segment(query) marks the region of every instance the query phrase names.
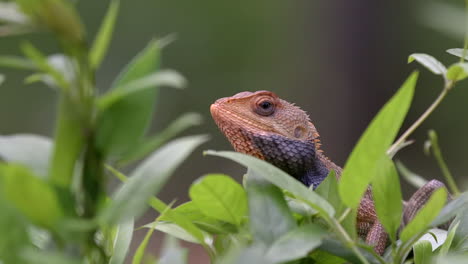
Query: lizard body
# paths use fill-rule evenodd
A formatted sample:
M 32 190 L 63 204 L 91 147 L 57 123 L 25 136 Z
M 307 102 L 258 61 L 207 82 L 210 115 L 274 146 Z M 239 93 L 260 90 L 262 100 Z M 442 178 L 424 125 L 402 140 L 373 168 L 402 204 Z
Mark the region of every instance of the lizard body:
M 342 169 L 326 157 L 321 149 L 319 134 L 306 113 L 298 107 L 293 104 L 281 99 L 273 93 L 268 91 L 259 91 L 255 92 L 242 92 L 233 96 L 219 99 L 211 105 L 210 110 L 213 118 L 217 125 L 230 142 L 236 151 L 262 159 L 280 168 L 307 186 L 313 185 L 314 189 L 324 180 L 330 170 L 335 170 L 338 180 L 341 174 Z M 359 236 L 369 244 L 374 246 L 375 251 L 382 255 L 389 238 L 377 217 L 370 186 L 361 200 L 357 215 L 357 228 Z M 445 186 L 440 181 L 432 180 L 416 192 L 405 205 L 403 216 L 402 225 L 407 224 L 427 201 L 432 193 L 439 188 Z

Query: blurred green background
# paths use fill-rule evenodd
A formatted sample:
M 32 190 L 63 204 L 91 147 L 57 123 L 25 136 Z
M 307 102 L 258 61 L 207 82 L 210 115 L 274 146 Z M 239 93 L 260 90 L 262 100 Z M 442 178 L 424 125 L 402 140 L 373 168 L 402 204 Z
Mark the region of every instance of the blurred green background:
M 209 105 L 218 98 L 229 96 L 241 91 L 270 90 L 287 100 L 295 103 L 307 111 L 321 134 L 324 152 L 338 164 L 343 165 L 359 136 L 379 109 L 398 88 L 411 71 L 417 68 L 422 69 L 412 109 L 404 126 L 408 127 L 431 103 L 442 87 L 442 79 L 416 65 L 407 65 L 407 55 L 416 52 L 429 53 L 448 65 L 458 60 L 444 51 L 449 48 L 462 47 L 462 40 L 456 28 L 457 16 L 426 1 L 375 1 L 369 0 L 339 1 L 335 0 L 319 1 L 250 0 L 228 1 L 202 0 L 194 1 L 154 0 L 123 0 L 113 40 L 107 57 L 97 77 L 99 88 L 104 91 L 120 70 L 151 38 L 176 33 L 178 39 L 163 51 L 163 67 L 179 70 L 188 80 L 190 85 L 184 90 L 162 88 L 152 131 L 157 131 L 184 112 L 198 112 L 204 116 L 204 124 L 190 130 L 186 134 L 205 133 L 211 135 L 212 140 L 193 154 L 173 176 L 160 195 L 166 202 L 177 198 L 178 203 L 186 201 L 188 187 L 197 178 L 206 173 L 223 172 L 240 179 L 245 169 L 226 160 L 202 156 L 202 149 L 232 149 L 227 141 L 218 131 L 209 114 Z M 397 157 L 411 169 L 427 178 L 441 178 L 440 172 L 433 158 L 425 156 L 422 151 L 428 128 L 434 128 L 439 134 L 439 140 L 448 165 L 460 183 L 464 182 L 467 169 L 468 143 L 468 127 L 467 116 L 468 84 L 465 80 L 453 90 L 439 108 L 413 136 L 417 143 L 400 152 Z M 55 106 L 55 93 L 40 85 L 25 86 L 23 82 L 24 74 L 1 68 L 7 79 L 0 89 L 0 134 L 35 133 L 51 136 Z M 77 5 L 90 35 L 94 36 L 108 5 L 108 1 L 80 0 Z M 18 43 L 23 37 L 1 38 L 0 54 L 20 54 Z M 45 35 L 27 35 L 43 51 L 53 53 L 58 50 L 53 41 Z M 191 263 L 205 263 L 207 259 L 193 247 L 190 254 Z M 156 254 L 161 236 L 158 232 L 151 246 Z M 150 211 L 138 224 L 146 223 L 155 218 Z M 452 25 L 451 30 L 440 31 L 441 23 Z M 408 186 L 405 190 L 407 195 L 414 190 Z M 141 230 L 135 233 L 142 236 L 146 231 Z M 463 1 L 448 1 L 460 5 Z

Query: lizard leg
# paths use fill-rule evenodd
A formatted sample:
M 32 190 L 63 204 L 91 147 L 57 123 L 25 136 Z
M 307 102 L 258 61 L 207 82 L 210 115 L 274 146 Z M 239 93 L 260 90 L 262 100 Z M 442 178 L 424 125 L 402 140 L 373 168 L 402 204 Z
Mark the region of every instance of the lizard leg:
M 433 192 L 440 188 L 445 187 L 444 183 L 437 180 L 431 180 L 423 186 L 416 191 L 412 196 L 405 204 L 403 215 L 403 226 L 406 226 L 414 217 L 417 213 L 427 202 L 431 196 Z M 451 200 L 451 197 L 449 193 L 448 200 Z

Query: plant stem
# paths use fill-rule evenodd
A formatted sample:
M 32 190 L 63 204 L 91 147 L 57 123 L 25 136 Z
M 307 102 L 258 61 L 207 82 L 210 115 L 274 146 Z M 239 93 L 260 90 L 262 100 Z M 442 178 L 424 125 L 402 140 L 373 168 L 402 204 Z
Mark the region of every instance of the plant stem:
M 339 235 L 339 236 L 346 246 L 349 246 L 353 253 L 358 257 L 362 264 L 369 264 L 368 260 L 362 254 L 359 250 L 355 243 L 351 238 L 346 231 L 341 225 L 335 218 L 328 218 L 327 216 L 327 220 L 332 227 L 336 230 Z
M 451 192 L 452 193 L 456 196 L 460 195 L 460 190 L 459 190 L 451 173 L 442 155 L 440 147 L 438 143 L 438 140 L 436 132 L 430 129 L 429 134 L 429 139 L 431 143 L 431 146 L 432 152 L 442 172 L 442 173 L 446 180 Z
M 68 189 L 72 181 L 76 161 L 78 159 L 81 152 L 84 141 L 80 119 L 78 114 L 75 108 L 75 104 L 67 94 L 61 94 L 59 102 L 53 152 L 51 160 L 49 176 L 52 182 L 63 189 Z
M 450 89 L 453 87 L 454 83 L 453 81 L 446 81 L 444 87 L 439 95 L 436 99 L 429 107 L 403 134 L 387 151 L 387 154 L 392 157 L 396 152 L 398 149 L 406 140 L 427 118 L 437 107 L 442 101 L 445 97 Z

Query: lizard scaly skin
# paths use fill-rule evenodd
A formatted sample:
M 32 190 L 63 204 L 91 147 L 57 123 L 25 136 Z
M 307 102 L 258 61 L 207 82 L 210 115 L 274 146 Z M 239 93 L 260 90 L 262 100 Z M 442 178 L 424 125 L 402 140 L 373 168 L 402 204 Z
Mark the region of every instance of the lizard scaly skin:
M 336 172 L 337 178 L 341 176 L 342 169 L 327 158 L 322 151 L 318 132 L 306 113 L 298 107 L 280 98 L 272 92 L 266 91 L 258 91 L 256 92 L 242 92 L 233 96 L 219 99 L 211 105 L 210 110 L 213 118 L 220 129 L 230 142 L 236 151 L 262 159 L 280 168 L 307 186 L 313 185 L 314 190 L 322 182 L 332 169 Z M 377 253 L 383 254 L 387 243 L 388 237 L 382 225 L 378 220 L 373 201 L 371 188 L 369 187 L 361 201 L 357 214 L 357 229 L 360 237 L 373 247 Z M 445 185 L 434 179 L 418 190 L 405 205 L 405 209 L 403 213 L 403 225 L 407 224 L 427 201 L 433 191 Z

